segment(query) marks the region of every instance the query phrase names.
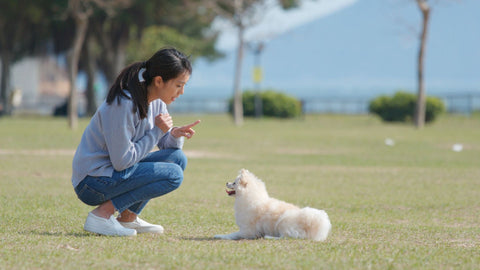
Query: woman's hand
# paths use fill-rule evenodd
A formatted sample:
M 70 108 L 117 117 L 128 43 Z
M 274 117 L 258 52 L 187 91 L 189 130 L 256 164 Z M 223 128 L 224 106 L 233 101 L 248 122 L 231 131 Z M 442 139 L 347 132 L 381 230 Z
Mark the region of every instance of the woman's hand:
M 195 134 L 195 131 L 191 128 L 193 127 L 199 123 L 200 123 L 200 120 L 195 121 L 195 122 L 188 125 L 183 126 L 179 127 L 175 127 L 171 130 L 171 134 L 176 138 L 183 136 L 189 139 Z
M 163 133 L 165 133 L 173 127 L 173 122 L 172 117 L 168 114 L 160 114 L 155 117 L 155 125 L 163 131 Z

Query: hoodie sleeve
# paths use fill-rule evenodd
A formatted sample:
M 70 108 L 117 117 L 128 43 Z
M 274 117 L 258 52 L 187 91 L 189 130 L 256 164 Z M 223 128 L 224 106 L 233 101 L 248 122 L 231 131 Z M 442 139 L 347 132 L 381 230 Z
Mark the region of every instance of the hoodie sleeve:
M 172 135 L 170 131 L 169 131 L 161 138 L 157 146 L 159 147 L 159 149 L 175 148 L 182 149 L 183 147 L 184 141 L 184 137 L 176 138 Z
M 161 132 L 161 137 L 157 145 L 159 149 L 164 149 L 173 148 L 182 149 L 183 147 L 184 141 L 184 137 L 175 138 L 171 133 L 170 131 L 169 131 L 165 133 Z M 157 100 L 153 102 L 155 102 L 155 106 L 156 114 L 154 115 L 163 114 L 169 114 L 166 104 L 162 101 L 161 100 Z

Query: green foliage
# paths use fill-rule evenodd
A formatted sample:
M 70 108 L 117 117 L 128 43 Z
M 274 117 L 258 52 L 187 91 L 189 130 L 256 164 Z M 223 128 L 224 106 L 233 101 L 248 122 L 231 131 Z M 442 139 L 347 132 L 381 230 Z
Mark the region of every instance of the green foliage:
M 279 0 L 280 5 L 285 9 L 289 9 L 298 7 L 300 3 L 299 2 L 301 1 L 297 0 Z
M 369 112 L 380 116 L 382 120 L 389 122 L 407 122 L 412 121 L 415 111 L 416 101 L 417 97 L 414 94 L 403 91 L 397 91 L 393 97 L 385 96 L 380 96 L 372 100 L 369 105 Z M 441 113 L 445 112 L 445 105 L 441 99 L 433 97 L 427 97 L 426 102 L 426 111 L 425 122 L 433 122 Z
M 396 93 L 393 97 L 385 96 L 381 96 L 370 102 L 369 109 L 370 112 L 378 115 L 385 121 L 395 122 L 396 121 L 401 122 L 405 122 L 411 120 L 413 116 L 415 108 L 415 96 L 409 93 L 400 91 Z
M 9 61 L 15 62 L 28 55 L 33 55 L 42 51 L 46 46 L 51 33 L 51 21 L 53 17 L 58 16 L 58 9 L 62 1 L 45 0 L 29 1 L 8 1 L 2 0 L 0 3 L 0 51 L 3 56 L 9 55 Z
M 277 92 L 273 90 L 268 90 L 260 92 L 260 96 L 262 103 L 262 112 L 264 116 L 283 118 L 291 118 L 300 116 L 302 112 L 301 109 L 301 105 L 300 101 L 293 97 L 282 93 Z M 244 116 L 255 116 L 255 97 L 256 93 L 252 90 L 248 90 L 243 92 L 242 98 L 243 106 Z M 233 97 L 229 102 L 229 112 L 233 114 Z
M 441 99 L 434 97 L 427 97 L 426 102 L 426 122 L 431 122 L 435 120 L 438 116 L 446 111 L 446 108 L 444 103 Z
M 172 46 L 190 56 L 192 61 L 206 52 L 211 50 L 210 46 L 211 42 L 204 39 L 196 39 L 181 33 L 172 27 L 164 26 L 151 26 L 144 29 L 142 36 L 139 40 L 132 40 L 127 47 L 127 62 L 129 63 L 138 61 L 142 59 L 146 60 L 152 56 L 157 51 L 163 47 Z M 134 34 L 131 36 L 135 36 L 135 32 Z
M 127 62 L 134 62 L 142 59 L 146 60 L 154 54 L 159 49 L 166 46 L 172 46 L 182 51 L 187 54 L 192 51 L 191 44 L 195 43 L 187 36 L 183 35 L 174 29 L 166 26 L 151 26 L 144 29 L 141 39 L 131 41 L 127 49 Z

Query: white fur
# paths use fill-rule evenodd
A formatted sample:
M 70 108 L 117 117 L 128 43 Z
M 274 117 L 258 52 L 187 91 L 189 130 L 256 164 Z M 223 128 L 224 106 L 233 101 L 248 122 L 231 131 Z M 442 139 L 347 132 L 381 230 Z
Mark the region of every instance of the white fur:
M 327 214 L 325 211 L 307 207 L 301 209 L 293 204 L 288 203 L 269 197 L 264 183 L 248 170 L 242 169 L 234 182 L 227 183 L 227 187 L 230 191 L 229 195 L 235 196 L 235 219 L 240 231 L 225 235 L 215 235 L 215 238 L 220 239 L 236 240 L 241 239 L 254 239 L 262 237 L 271 238 L 281 238 L 285 237 L 298 238 L 306 238 L 318 241 L 322 241 L 326 239 L 331 229 L 331 224 Z

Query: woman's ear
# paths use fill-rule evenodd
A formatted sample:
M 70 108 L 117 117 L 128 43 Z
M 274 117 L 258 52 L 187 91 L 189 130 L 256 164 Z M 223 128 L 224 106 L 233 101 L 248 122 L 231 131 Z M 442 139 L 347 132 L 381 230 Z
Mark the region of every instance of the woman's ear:
M 160 76 L 155 76 L 153 80 L 154 84 L 156 87 L 160 87 L 162 86 L 164 82 L 163 83 L 163 78 Z

